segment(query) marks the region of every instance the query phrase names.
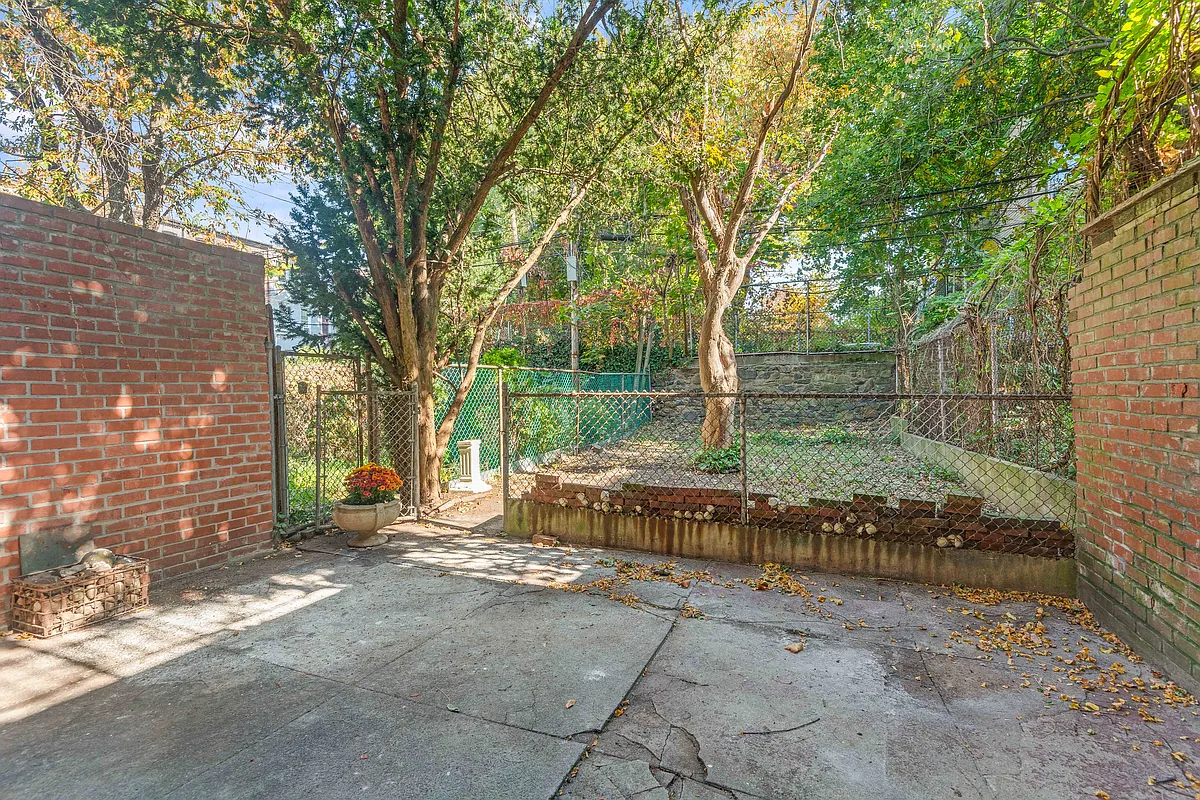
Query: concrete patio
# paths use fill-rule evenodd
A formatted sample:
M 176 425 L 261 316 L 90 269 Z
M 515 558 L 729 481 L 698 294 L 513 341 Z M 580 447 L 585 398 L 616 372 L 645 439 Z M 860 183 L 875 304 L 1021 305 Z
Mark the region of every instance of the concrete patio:
M 754 567 L 699 562 L 645 569 L 628 562 L 656 563 L 652 555 L 538 548 L 494 534 L 494 527 L 396 526 L 390 544 L 371 553 L 345 550 L 342 537 L 321 537 L 296 550 L 155 586 L 150 611 L 46 641 L 0 638 L 0 796 L 18 798 L 549 798 L 666 800 L 670 798 L 1192 798 L 1189 782 L 1200 729 L 1197 707 L 1168 694 L 1151 671 L 1057 608 L 898 582 L 809 574 L 798 584 L 768 580 Z M 1015 631 L 1016 662 L 993 647 L 995 631 Z M 1119 672 L 1109 666 L 1124 663 L 1123 683 L 1079 683 Z M 1027 622 L 1043 631 L 1041 645 L 1030 643 Z

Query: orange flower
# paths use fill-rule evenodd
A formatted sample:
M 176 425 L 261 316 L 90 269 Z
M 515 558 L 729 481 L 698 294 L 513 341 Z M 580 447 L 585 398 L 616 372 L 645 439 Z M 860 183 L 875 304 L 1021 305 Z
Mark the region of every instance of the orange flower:
M 402 478 L 392 469 L 373 463 L 367 463 L 353 470 L 344 480 L 344 484 L 349 493 L 346 502 L 353 504 L 370 504 L 391 501 L 403 484 Z

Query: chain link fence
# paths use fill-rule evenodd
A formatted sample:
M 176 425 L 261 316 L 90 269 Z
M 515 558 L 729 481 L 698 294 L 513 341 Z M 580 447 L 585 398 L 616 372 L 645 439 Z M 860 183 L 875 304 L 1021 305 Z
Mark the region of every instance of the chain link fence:
M 380 375 L 368 376 L 369 365 L 353 356 L 275 351 L 274 369 L 276 504 L 280 523 L 288 533 L 320 525 L 329 519 L 332 506 L 343 494 L 343 481 L 350 471 L 369 460 L 396 469 L 406 484 L 398 498 L 414 510 L 420 503 L 415 451 L 417 435 L 413 392 L 379 388 L 385 385 Z M 500 375 L 509 387 L 523 391 L 638 391 L 650 388 L 647 374 L 572 372 L 568 370 L 480 367 L 455 424 L 443 464 L 442 483 L 459 478 L 458 442 L 474 439 L 481 440 L 481 470 L 494 475 L 499 467 Z M 454 392 L 466 369 L 455 364 L 443 372 L 437 407 L 439 425 L 447 412 Z
M 732 309 L 726 317 L 724 325 L 737 353 L 791 352 L 814 353 L 853 351 L 877 351 L 894 347 L 896 339 L 894 326 L 884 321 L 876 323 L 868 317 L 861 321 L 851 322 L 838 322 L 825 313 L 808 311 L 785 312 L 776 310 L 746 310 Z
M 294 529 L 317 522 L 319 473 L 318 444 L 318 394 L 326 392 L 354 392 L 363 389 L 364 376 L 362 360 L 352 356 L 302 353 L 276 351 L 273 398 L 276 405 L 276 472 L 278 516 L 285 529 Z M 330 433 L 341 448 L 347 439 L 357 440 L 357 431 L 343 424 L 342 429 Z M 331 421 L 337 415 L 333 409 L 327 409 L 326 415 Z
M 444 485 L 459 478 L 458 442 L 480 439 L 480 467 L 484 476 L 496 474 L 500 465 L 499 441 L 500 415 L 500 381 L 504 380 L 507 391 L 530 392 L 569 392 L 575 390 L 597 392 L 643 391 L 649 389 L 649 376 L 641 373 L 607 373 L 519 367 L 496 367 L 480 366 L 455 423 L 443 461 L 441 481 Z M 439 425 L 443 419 L 467 368 L 460 365 L 453 365 L 442 371 L 437 409 Z
M 916 543 L 942 548 L 975 549 L 1055 557 L 1072 556 L 1075 488 L 1067 467 L 1074 444 L 1063 421 L 1070 418 L 1070 398 L 1057 395 L 884 395 L 641 393 L 513 393 L 506 396 L 504 485 L 506 498 L 599 512 L 758 525 L 797 531 Z
M 992 311 L 985 315 L 965 314 L 950 320 L 913 342 L 908 359 L 911 370 L 908 386 L 914 392 L 980 393 L 1015 393 L 1070 392 L 1070 348 L 1065 319 L 1047 309 L 1032 318 L 1025 310 Z
M 402 516 L 414 516 L 419 505 L 419 487 L 417 479 L 416 397 L 414 391 L 326 391 L 318 388 L 316 407 L 316 476 L 312 511 L 314 520 L 322 521 L 330 517 L 333 505 L 345 495 L 344 480 L 355 469 L 368 461 L 390 467 L 398 473 L 404 483 L 395 497 L 403 504 Z

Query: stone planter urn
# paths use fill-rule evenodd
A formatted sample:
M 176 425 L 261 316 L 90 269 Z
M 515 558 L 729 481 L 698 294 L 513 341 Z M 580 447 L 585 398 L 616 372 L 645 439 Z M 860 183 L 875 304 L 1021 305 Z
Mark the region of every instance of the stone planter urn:
M 333 510 L 333 521 L 340 529 L 356 533 L 347 543 L 349 547 L 366 548 L 380 546 L 388 541 L 388 535 L 378 531 L 395 521 L 400 514 L 401 507 L 399 501 L 394 501 L 365 505 L 352 505 L 344 503 L 335 503 Z

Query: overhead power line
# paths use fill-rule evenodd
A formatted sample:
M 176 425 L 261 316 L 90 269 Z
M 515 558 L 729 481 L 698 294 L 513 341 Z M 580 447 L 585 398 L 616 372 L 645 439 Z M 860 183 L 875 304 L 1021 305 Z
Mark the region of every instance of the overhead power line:
M 1037 173 L 1009 178 L 992 180 L 938 190 L 934 190 L 896 196 L 893 198 L 863 201 L 858 204 L 861 206 L 874 206 L 902 200 L 924 199 L 922 198 L 941 196 L 958 192 L 1009 184 L 1072 172 L 1075 167 L 1058 169 L 1050 173 Z

